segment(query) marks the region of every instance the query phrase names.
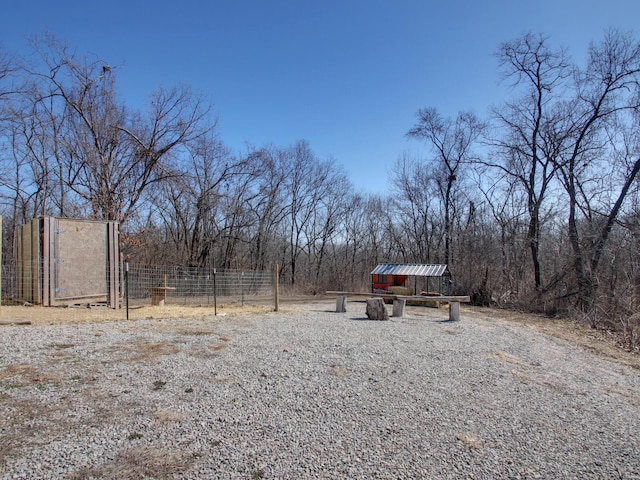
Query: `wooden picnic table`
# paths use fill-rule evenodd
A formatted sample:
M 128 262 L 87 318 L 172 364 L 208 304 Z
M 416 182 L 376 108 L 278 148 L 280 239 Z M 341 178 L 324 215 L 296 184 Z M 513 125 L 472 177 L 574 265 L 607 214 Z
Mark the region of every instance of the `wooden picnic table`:
M 357 297 L 361 297 L 374 298 L 379 297 L 391 300 L 401 299 L 414 301 L 433 302 L 444 302 L 449 304 L 449 320 L 454 321 L 458 321 L 460 318 L 460 303 L 470 303 L 470 296 L 448 295 L 429 296 L 419 295 L 400 295 L 384 293 L 347 292 L 341 291 L 328 291 L 324 294 L 332 296 Z

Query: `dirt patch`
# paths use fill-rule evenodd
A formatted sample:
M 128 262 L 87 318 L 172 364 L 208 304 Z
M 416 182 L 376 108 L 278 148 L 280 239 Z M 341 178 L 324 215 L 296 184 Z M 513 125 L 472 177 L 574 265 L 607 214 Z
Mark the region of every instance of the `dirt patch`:
M 480 449 L 484 448 L 485 442 L 476 435 L 471 433 L 460 434 L 456 435 L 457 440 L 461 441 L 464 444 L 471 449 Z

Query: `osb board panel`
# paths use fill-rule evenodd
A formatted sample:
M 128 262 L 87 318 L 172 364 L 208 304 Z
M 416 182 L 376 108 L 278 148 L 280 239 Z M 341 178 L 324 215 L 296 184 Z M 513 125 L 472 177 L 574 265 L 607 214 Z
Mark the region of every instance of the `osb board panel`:
M 40 253 L 39 246 L 39 222 L 37 218 L 30 222 L 19 227 L 16 232 L 16 245 L 18 276 L 18 297 L 25 301 L 37 303 L 41 301 L 40 297 L 39 280 Z
M 107 278 L 107 231 L 105 223 L 91 222 L 83 222 L 65 219 L 56 219 L 55 247 L 56 283 L 55 287 L 56 295 L 56 300 L 75 298 L 84 298 L 98 296 L 106 296 L 108 291 Z

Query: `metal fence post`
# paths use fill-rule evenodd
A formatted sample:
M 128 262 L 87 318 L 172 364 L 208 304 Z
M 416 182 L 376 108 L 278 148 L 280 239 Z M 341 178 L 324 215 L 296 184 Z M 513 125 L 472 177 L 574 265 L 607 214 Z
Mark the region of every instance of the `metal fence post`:
M 274 266 L 273 282 L 274 284 L 274 302 L 275 312 L 279 312 L 279 265 L 276 263 Z
M 242 270 L 240 279 L 241 295 L 241 306 L 244 307 L 244 271 L 243 272 Z
M 124 282 L 125 292 L 125 297 L 126 315 L 126 319 L 129 320 L 129 263 L 125 262 Z
M 214 315 L 217 315 L 217 297 L 216 278 L 216 268 L 213 268 L 213 286 L 214 306 Z

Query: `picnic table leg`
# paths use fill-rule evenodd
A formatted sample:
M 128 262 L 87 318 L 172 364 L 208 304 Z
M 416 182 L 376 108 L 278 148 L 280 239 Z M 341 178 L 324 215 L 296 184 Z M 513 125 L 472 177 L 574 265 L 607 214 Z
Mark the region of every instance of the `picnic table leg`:
M 406 305 L 406 300 L 404 299 L 394 299 L 393 302 L 393 311 L 392 313 L 393 317 L 402 317 L 404 313 L 405 303 Z
M 336 300 L 336 312 L 341 313 L 347 312 L 346 311 L 347 297 L 345 296 L 338 296 Z
M 451 301 L 453 302 L 449 302 L 449 320 L 452 321 L 459 321 L 460 317 L 460 302 L 455 302 Z

